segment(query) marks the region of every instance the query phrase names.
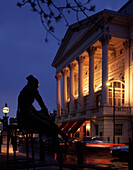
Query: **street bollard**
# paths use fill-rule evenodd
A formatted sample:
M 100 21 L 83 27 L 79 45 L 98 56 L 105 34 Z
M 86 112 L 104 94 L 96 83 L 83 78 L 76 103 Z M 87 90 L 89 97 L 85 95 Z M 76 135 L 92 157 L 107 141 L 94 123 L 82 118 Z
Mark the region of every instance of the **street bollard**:
M 128 162 L 129 170 L 133 170 L 133 159 L 132 161 L 133 157 L 133 141 L 130 141 L 129 146 L 129 157 Z
M 13 133 L 11 137 L 11 144 L 13 145 L 14 157 L 14 170 L 16 170 L 16 155 L 17 145 L 17 141 L 16 128 L 13 132 Z
M 14 137 L 14 134 L 11 138 L 11 143 L 13 146 L 13 151 L 15 151 L 16 153 L 17 147 L 17 136 L 15 135 Z
M 40 149 L 40 161 L 45 161 L 45 149 L 44 144 L 42 138 L 42 137 L 39 133 L 39 137 Z
M 77 164 L 84 164 L 84 160 L 83 151 L 83 146 L 81 142 L 79 140 L 76 145 L 77 151 Z

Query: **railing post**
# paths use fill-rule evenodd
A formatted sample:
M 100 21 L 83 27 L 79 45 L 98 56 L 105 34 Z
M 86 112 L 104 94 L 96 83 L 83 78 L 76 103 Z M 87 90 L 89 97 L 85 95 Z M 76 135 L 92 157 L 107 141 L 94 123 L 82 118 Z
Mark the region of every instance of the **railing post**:
M 133 168 L 133 160 L 132 162 L 133 154 L 133 141 L 130 141 L 129 146 L 129 157 L 128 162 L 129 170 L 132 170 Z
M 84 164 L 84 159 L 83 150 L 83 146 L 81 142 L 79 140 L 76 145 L 77 149 L 77 164 Z
M 27 131 L 26 134 L 26 153 L 27 165 L 27 169 L 29 169 L 29 139 Z
M 9 169 L 9 145 L 10 135 L 9 126 L 7 126 L 7 170 Z
M 31 145 L 32 153 L 32 158 L 33 166 L 33 170 L 35 170 L 35 163 L 34 150 L 34 146 L 33 133 L 31 133 L 30 137 L 31 141 Z
M 39 134 L 39 138 L 40 148 L 40 159 L 41 161 L 45 161 L 45 156 L 44 145 L 41 134 Z
M 16 157 L 17 143 L 17 139 L 16 130 L 16 126 L 15 129 L 12 130 L 11 143 L 13 145 L 14 159 L 14 170 L 16 170 Z

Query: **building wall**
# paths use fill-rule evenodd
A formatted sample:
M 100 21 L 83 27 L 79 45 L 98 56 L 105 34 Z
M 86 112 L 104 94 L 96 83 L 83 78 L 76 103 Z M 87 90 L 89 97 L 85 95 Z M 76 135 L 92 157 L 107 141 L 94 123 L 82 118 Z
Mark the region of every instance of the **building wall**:
M 131 125 L 132 119 L 129 119 L 133 113 L 133 108 L 129 108 L 133 105 L 133 41 L 132 43 L 133 35 L 133 14 L 129 17 L 115 13 L 111 12 L 104 11 L 104 18 L 99 19 L 99 23 L 104 23 L 104 19 L 108 17 L 108 15 L 113 16 L 113 18 L 109 24 L 109 31 L 99 29 L 96 31 L 93 26 L 88 27 L 88 32 L 85 28 L 79 31 L 82 36 L 78 39 L 73 38 L 78 34 L 78 32 L 71 35 L 70 43 L 67 37 L 65 43 L 66 47 L 63 47 L 67 50 L 62 49 L 66 52 L 62 52 L 58 59 L 58 63 L 56 66 L 56 72 L 57 74 L 61 73 L 63 69 L 68 68 L 71 63 L 80 64 L 76 61 L 82 56 L 86 58 L 83 64 L 84 69 L 83 72 L 83 95 L 84 101 L 83 110 L 79 111 L 77 106 L 75 104 L 75 110 L 73 116 L 67 113 L 66 117 L 59 117 L 59 122 L 64 120 L 69 121 L 72 119 L 77 119 L 85 118 L 91 122 L 91 127 L 90 134 L 93 136 L 97 135 L 102 136 L 104 140 L 108 140 L 113 141 L 113 102 L 109 105 L 107 94 L 108 94 L 107 88 L 104 82 L 108 80 L 113 81 L 121 81 L 125 87 L 124 96 L 125 103 L 118 106 L 116 101 L 115 115 L 116 115 L 115 125 L 119 125 L 118 124 L 122 125 L 122 135 L 116 135 L 116 141 L 128 143 L 130 136 L 131 138 Z M 89 56 L 91 60 L 94 56 L 94 91 L 98 91 L 97 93 L 101 94 L 104 99 L 96 109 L 96 92 L 95 95 L 95 104 L 93 107 L 89 108 L 90 101 L 88 96 L 92 96 L 89 91 L 89 76 Z M 79 82 L 78 65 L 74 72 L 74 93 L 75 101 L 78 102 L 78 91 L 79 87 L 78 80 Z M 93 57 L 89 53 L 87 48 L 92 46 L 96 48 L 96 51 Z M 68 99 L 70 98 L 70 83 L 68 80 L 68 87 L 67 91 L 69 92 L 67 95 Z M 81 127 L 81 136 L 83 136 L 83 127 Z M 101 40 L 101 38 L 106 38 L 105 40 L 104 44 Z M 118 93 L 119 89 L 118 88 L 116 96 L 123 93 Z M 133 8 L 130 6 L 129 11 Z M 85 55 L 88 51 L 89 55 Z M 98 135 L 96 133 L 98 127 Z M 102 85 L 102 78 L 103 80 L 103 88 Z M 70 69 L 69 71 L 69 77 L 70 75 Z M 104 75 L 101 73 L 104 72 Z M 71 102 L 70 100 L 67 102 Z M 71 41 L 76 40 L 78 41 Z M 113 94 L 112 97 L 113 100 Z

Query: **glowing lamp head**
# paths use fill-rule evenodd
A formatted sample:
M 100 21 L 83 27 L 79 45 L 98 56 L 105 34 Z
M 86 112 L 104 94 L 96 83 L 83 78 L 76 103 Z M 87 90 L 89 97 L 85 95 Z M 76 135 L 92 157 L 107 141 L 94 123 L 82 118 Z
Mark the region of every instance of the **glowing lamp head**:
M 91 125 L 87 124 L 86 129 L 89 130 L 90 130 L 90 126 Z
M 3 107 L 3 112 L 6 116 L 7 113 L 9 113 L 9 107 L 8 107 L 6 102 L 4 109 Z

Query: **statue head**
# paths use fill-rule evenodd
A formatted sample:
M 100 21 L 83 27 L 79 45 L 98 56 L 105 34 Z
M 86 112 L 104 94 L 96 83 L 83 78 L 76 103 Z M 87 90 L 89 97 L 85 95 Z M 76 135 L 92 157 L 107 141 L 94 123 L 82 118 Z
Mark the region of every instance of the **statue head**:
M 28 84 L 36 88 L 40 87 L 39 86 L 39 83 L 37 79 L 32 75 L 29 75 L 29 76 L 25 78 L 28 80 Z

